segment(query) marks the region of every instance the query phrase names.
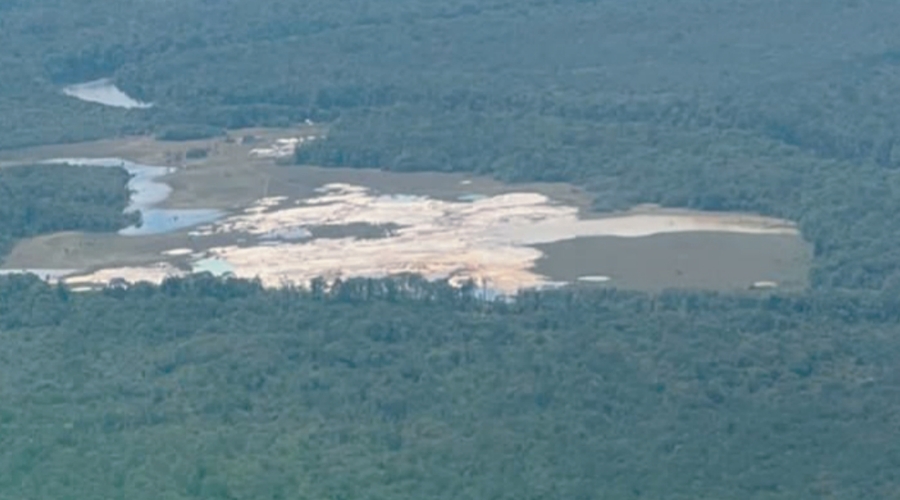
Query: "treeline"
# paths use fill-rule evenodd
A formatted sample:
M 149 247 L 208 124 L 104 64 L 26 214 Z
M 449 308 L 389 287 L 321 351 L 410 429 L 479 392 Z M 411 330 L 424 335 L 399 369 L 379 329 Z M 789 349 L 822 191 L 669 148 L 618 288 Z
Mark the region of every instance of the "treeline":
M 43 0 L 6 6 L 0 42 L 4 47 L 1 100 L 0 147 L 68 140 L 126 132 L 157 131 L 177 123 L 226 127 L 288 124 L 308 118 L 334 120 L 348 110 L 367 110 L 400 104 L 487 106 L 510 103 L 509 121 L 528 129 L 520 115 L 557 108 L 590 113 L 599 109 L 651 108 L 653 112 L 640 120 L 703 124 L 745 130 L 826 156 L 897 167 L 900 147 L 895 147 L 900 101 L 890 90 L 897 82 L 899 40 L 893 27 L 899 20 L 890 0 L 829 3 L 802 0 L 776 9 L 764 3 L 729 4 L 712 11 L 700 0 L 678 0 L 661 6 L 657 0 L 640 0 L 624 6 L 607 0 L 590 1 L 566 0 L 510 3 L 497 0 L 427 2 L 419 0 L 377 3 L 354 1 L 339 8 L 320 0 L 266 0 L 252 8 L 235 0 L 214 4 L 194 0 L 151 7 L 137 2 L 116 10 L 111 0 L 90 0 L 69 11 L 61 0 Z M 136 98 L 157 104 L 152 110 L 122 111 L 75 103 L 57 94 L 63 84 L 109 76 Z M 59 120 L 34 119 L 55 110 Z M 422 122 L 418 113 L 405 119 Z M 127 21 L 142 18 L 140 26 Z M 57 125 L 69 122 L 71 131 Z M 614 121 L 629 120 L 621 113 Z
M 127 185 L 130 176 L 124 169 L 61 165 L 40 164 L 5 167 L 0 168 L 0 262 L 16 240 L 38 235 L 62 231 L 112 232 L 137 222 L 141 216 L 137 213 L 124 214 L 130 195 Z
M 799 295 L 671 292 L 651 295 L 585 288 L 523 293 L 511 301 L 486 301 L 477 286 L 458 289 L 410 276 L 389 280 L 353 280 L 307 289 L 264 290 L 257 282 L 198 277 L 84 294 L 24 277 L 0 277 L 0 498 L 495 498 L 850 499 L 898 497 L 898 319 L 900 286 L 897 172 L 899 11 L 891 0 L 748 2 L 570 0 L 544 1 L 466 0 L 137 2 L 41 0 L 0 4 L 0 149 L 145 132 L 177 140 L 225 128 L 327 120 L 330 137 L 298 152 L 298 163 L 485 173 L 508 181 L 566 180 L 593 191 L 598 209 L 624 208 L 642 201 L 706 209 L 754 211 L 796 220 L 815 247 L 814 289 Z M 128 224 L 126 176 L 121 170 L 41 166 L 0 171 L 0 254 L 19 237 L 67 229 L 111 231 Z M 61 96 L 63 84 L 109 76 L 131 95 L 156 106 L 124 112 Z
M 460 109 L 401 107 L 375 113 L 345 114 L 326 139 L 297 149 L 296 162 L 306 164 L 385 168 L 400 171 L 442 171 L 475 172 L 510 181 L 568 181 L 584 187 L 594 195 L 597 210 L 615 210 L 649 202 L 667 206 L 762 213 L 797 221 L 805 238 L 814 246 L 815 258 L 811 282 L 818 288 L 884 289 L 898 286 L 900 275 L 900 221 L 892 215 L 900 210 L 898 174 L 875 163 L 824 159 L 812 153 L 745 130 L 721 129 L 697 107 L 672 105 L 672 113 L 656 113 L 653 108 L 629 107 L 573 111 L 561 107 L 519 116 L 499 105 L 476 111 L 473 103 Z
M 899 228 L 895 227 L 900 101 L 893 91 L 900 78 L 896 10 L 889 0 L 829 3 L 804 0 L 774 9 L 764 4 L 729 4 L 710 11 L 704 2 L 639 0 L 624 6 L 608 1 L 503 2 L 491 0 L 472 2 L 406 0 L 377 6 L 358 1 L 338 8 L 327 3 L 268 0 L 252 8 L 239 2 L 212 5 L 197 1 L 116 9 L 106 0 L 91 0 L 73 11 L 55 0 L 10 5 L 4 12 L 0 113 L 0 148 L 148 131 L 171 140 L 208 136 L 224 128 L 294 124 L 306 118 L 329 122 L 329 139 L 299 151 L 298 162 L 407 170 L 463 171 L 489 174 L 508 181 L 557 180 L 576 182 L 595 193 L 597 209 L 616 209 L 644 202 L 704 209 L 753 211 L 797 220 L 816 251 L 812 283 L 821 288 L 890 289 L 900 283 Z M 112 110 L 62 97 L 58 88 L 67 82 L 109 75 L 131 95 L 157 105 L 149 110 Z M 138 27 L 107 12 L 126 13 L 144 20 Z
M 571 181 L 593 191 L 598 209 L 614 209 L 645 202 L 713 210 L 747 210 L 796 220 L 816 249 L 812 283 L 819 288 L 892 289 L 900 282 L 896 190 L 900 151 L 900 99 L 892 90 L 900 82 L 896 8 L 889 0 L 831 3 L 803 0 L 776 9 L 763 3 L 725 5 L 712 11 L 699 0 L 629 2 L 627 6 L 605 0 L 508 3 L 491 0 L 472 2 L 406 0 L 374 5 L 358 1 L 338 8 L 326 2 L 267 0 L 255 6 L 189 1 L 150 7 L 140 4 L 114 9 L 107 0 L 91 0 L 73 11 L 54 0 L 11 6 L 4 14 L 0 107 L 0 147 L 149 132 L 174 140 L 207 136 L 222 129 L 261 125 L 283 126 L 309 119 L 329 122 L 329 139 L 299 151 L 298 162 L 400 170 L 462 171 L 489 174 L 508 181 Z M 61 84 L 108 75 L 135 98 L 156 103 L 153 109 L 125 111 L 77 102 L 57 94 Z M 144 19 L 139 27 L 108 12 Z
M 156 139 L 163 141 L 190 141 L 215 137 L 224 135 L 224 129 L 200 125 L 182 125 L 169 126 L 162 129 L 156 134 Z
M 94 293 L 75 293 L 25 277 L 0 277 L 0 374 L 4 381 L 0 403 L 0 498 L 88 496 L 142 498 L 526 498 L 819 499 L 891 498 L 898 490 L 898 370 L 897 309 L 879 303 L 883 296 L 840 300 L 832 294 L 731 296 L 674 292 L 651 296 L 600 288 L 528 293 L 511 302 L 485 302 L 414 277 L 346 282 L 329 291 L 266 290 L 254 282 L 196 277 Z

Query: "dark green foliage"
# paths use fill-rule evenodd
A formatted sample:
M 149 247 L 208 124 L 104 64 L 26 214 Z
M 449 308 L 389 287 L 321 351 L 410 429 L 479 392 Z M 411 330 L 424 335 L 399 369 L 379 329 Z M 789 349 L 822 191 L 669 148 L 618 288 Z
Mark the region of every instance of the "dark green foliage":
M 818 252 L 812 281 L 816 287 L 880 289 L 900 279 L 900 232 L 895 189 L 900 163 L 900 99 L 893 90 L 900 85 L 900 12 L 892 0 L 841 1 L 797 0 L 788 5 L 772 0 L 723 2 L 714 10 L 701 0 L 578 1 L 422 0 L 347 2 L 268 0 L 251 4 L 239 0 L 148 3 L 88 0 L 74 9 L 59 0 L 45 0 L 9 5 L 0 21 L 0 148 L 151 131 L 167 141 L 210 137 L 225 128 L 292 124 L 308 118 L 330 122 L 330 139 L 300 152 L 299 162 L 411 170 L 471 171 L 490 174 L 505 180 L 566 180 L 584 185 L 596 194 L 598 208 L 611 209 L 642 202 L 720 210 L 750 210 L 797 219 Z M 156 104 L 149 110 L 111 110 L 61 97 L 60 85 L 108 75 L 134 97 Z
M 491 175 L 510 182 L 534 181 L 567 181 L 584 187 L 595 196 L 595 207 L 601 210 L 625 209 L 644 202 L 706 210 L 756 212 L 797 221 L 805 238 L 816 247 L 812 282 L 815 287 L 880 289 L 900 276 L 900 219 L 892 214 L 900 213 L 900 172 L 869 162 L 855 164 L 845 160 L 826 160 L 800 149 L 745 130 L 718 130 L 710 126 L 671 125 L 649 111 L 594 110 L 567 115 L 567 109 L 551 109 L 515 117 L 502 110 L 464 114 L 431 108 L 427 122 L 417 119 L 408 108 L 374 114 L 346 115 L 327 139 L 297 150 L 298 163 L 366 167 L 382 166 L 396 171 L 468 171 Z M 620 115 L 633 117 L 619 123 Z
M 192 148 L 185 152 L 185 159 L 199 159 L 206 158 L 210 151 L 206 148 Z
M 900 422 L 897 311 L 877 295 L 847 299 L 830 295 L 733 297 L 672 292 L 653 297 L 613 291 L 585 290 L 526 294 L 513 303 L 484 304 L 441 284 L 431 285 L 412 277 L 388 281 L 352 280 L 329 292 L 265 291 L 257 283 L 201 277 L 93 294 L 68 294 L 32 279 L 0 278 L 0 375 L 4 380 L 0 410 L 0 498 L 355 498 L 388 499 L 454 498 L 745 499 L 893 498 L 898 490 Z
M 618 209 L 642 202 L 716 210 L 753 211 L 797 220 L 815 249 L 814 290 L 797 296 L 733 296 L 680 292 L 648 296 L 606 290 L 523 294 L 513 303 L 486 304 L 463 292 L 413 277 L 386 281 L 354 280 L 329 290 L 318 280 L 310 291 L 264 291 L 256 282 L 219 282 L 207 276 L 81 295 L 22 276 L 0 279 L 0 499 L 53 498 L 606 499 L 884 499 L 900 497 L 898 318 L 900 307 L 900 142 L 900 13 L 894 0 L 672 0 L 476 0 L 218 1 L 0 0 L 0 148 L 147 132 L 173 141 L 211 136 L 226 128 L 328 121 L 330 137 L 298 152 L 298 163 L 485 173 L 507 181 L 566 180 L 591 190 L 600 209 Z M 78 173 L 62 169 L 49 176 L 1 170 L 0 215 L 0 254 L 13 238 L 62 229 L 111 230 L 123 226 L 123 173 L 112 170 Z M 148 110 L 116 110 L 63 97 L 62 84 L 111 76 L 128 94 L 156 105 Z
M 127 188 L 128 174 L 124 169 L 41 164 L 0 168 L 0 260 L 16 239 L 55 232 L 73 230 L 95 232 L 113 232 L 139 220 L 139 213 L 123 214 L 129 200 L 129 192 Z
M 164 141 L 188 141 L 215 137 L 223 135 L 224 131 L 220 128 L 202 125 L 175 125 L 173 126 L 167 126 L 156 135 L 156 139 Z

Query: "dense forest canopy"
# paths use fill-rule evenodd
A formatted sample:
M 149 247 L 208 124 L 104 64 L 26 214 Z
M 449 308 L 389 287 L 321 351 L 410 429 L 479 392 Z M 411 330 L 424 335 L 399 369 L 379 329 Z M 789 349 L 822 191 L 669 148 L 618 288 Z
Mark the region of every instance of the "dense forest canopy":
M 610 0 L 333 2 L 270 0 L 259 2 L 160 2 L 89 0 L 75 8 L 58 0 L 7 4 L 1 20 L 0 147 L 85 139 L 120 133 L 153 132 L 171 138 L 251 125 L 284 125 L 308 118 L 330 122 L 331 138 L 300 154 L 299 162 L 413 170 L 446 170 L 486 172 L 507 180 L 565 180 L 587 185 L 596 195 L 598 209 L 619 208 L 644 201 L 706 209 L 749 210 L 796 219 L 817 250 L 812 282 L 815 287 L 882 289 L 900 281 L 895 193 L 900 157 L 900 97 L 893 90 L 900 82 L 900 12 L 891 0 L 797 0 L 788 5 L 774 0 L 732 0 L 714 5 L 697 0 L 615 2 Z M 156 105 L 150 110 L 114 110 L 61 96 L 63 84 L 110 76 L 131 95 Z
M 139 220 L 139 213 L 124 213 L 129 200 L 128 174 L 124 169 L 75 166 L 55 164 L 0 166 L 0 264 L 3 256 L 17 239 L 63 231 L 113 232 Z
M 373 168 L 477 172 L 509 181 L 570 181 L 589 190 L 603 211 L 650 201 L 670 206 L 757 212 L 796 220 L 815 251 L 811 290 L 798 294 L 732 294 L 674 291 L 653 295 L 586 289 L 523 293 L 512 302 L 485 303 L 474 292 L 412 277 L 264 291 L 256 282 L 197 277 L 84 294 L 24 277 L 0 277 L 0 471 L 0 499 L 47 498 L 465 498 L 880 499 L 900 496 L 898 329 L 900 306 L 900 48 L 900 11 L 893 0 L 631 0 L 345 0 L 219 0 L 5 0 L 0 6 L 0 149 L 141 133 L 172 141 L 217 135 L 224 129 L 255 125 L 280 126 L 311 119 L 328 124 L 328 138 L 297 151 L 296 162 Z M 60 230 L 114 231 L 129 223 L 125 171 L 32 166 L 0 169 L 0 256 L 19 238 Z M 64 85 L 106 77 L 153 108 L 123 111 L 63 96 Z
M 0 498 L 297 498 L 363 498 L 372 499 L 471 498 L 746 499 L 895 498 L 898 492 L 900 414 L 897 327 L 900 311 L 875 296 L 848 299 L 825 293 L 783 298 L 670 292 L 655 297 L 597 289 L 525 294 L 512 303 L 485 303 L 445 285 L 408 278 L 384 281 L 352 280 L 329 291 L 263 290 L 258 283 L 200 277 L 95 294 L 76 294 L 27 278 L 0 278 L 0 324 L 4 345 L 0 360 Z

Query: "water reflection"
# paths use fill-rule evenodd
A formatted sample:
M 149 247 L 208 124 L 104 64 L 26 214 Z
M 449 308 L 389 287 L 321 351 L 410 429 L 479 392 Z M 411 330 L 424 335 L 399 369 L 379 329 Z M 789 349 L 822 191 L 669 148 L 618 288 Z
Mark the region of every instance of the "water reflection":
M 126 212 L 140 211 L 142 223 L 122 229 L 119 234 L 126 236 L 161 234 L 175 231 L 214 221 L 225 215 L 221 211 L 210 209 L 175 209 L 155 208 L 156 205 L 164 201 L 172 191 L 170 186 L 157 180 L 161 177 L 176 171 L 173 167 L 150 166 L 116 158 L 62 158 L 48 161 L 48 163 L 62 163 L 76 165 L 124 168 L 131 176 L 128 186 L 132 193 Z
M 146 103 L 136 100 L 129 96 L 121 90 L 109 79 L 102 79 L 94 81 L 71 85 L 64 88 L 63 93 L 68 96 L 76 98 L 83 101 L 101 104 L 108 106 L 129 109 L 144 109 L 152 107 L 152 103 Z
M 215 276 L 223 276 L 234 273 L 234 267 L 228 262 L 224 260 L 212 257 L 196 261 L 192 266 L 192 272 L 197 273 L 209 272 Z
M 167 233 L 215 221 L 223 215 L 220 211 L 211 209 L 141 209 L 142 219 L 140 225 L 130 226 L 119 231 L 120 236 L 135 236 Z

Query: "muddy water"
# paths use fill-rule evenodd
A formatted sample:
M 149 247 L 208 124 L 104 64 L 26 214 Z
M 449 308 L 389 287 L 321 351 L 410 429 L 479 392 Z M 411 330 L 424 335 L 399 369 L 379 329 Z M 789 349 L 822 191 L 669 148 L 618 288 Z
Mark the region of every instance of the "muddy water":
M 132 173 L 133 207 L 143 212 L 145 225 L 114 236 L 62 235 L 38 248 L 42 240 L 22 243 L 10 257 L 12 264 L 24 267 L 67 267 L 76 254 L 86 269 L 100 271 L 71 282 L 102 283 L 112 277 L 154 280 L 189 270 L 262 278 L 267 283 L 302 282 L 316 276 L 379 276 L 399 272 L 417 272 L 432 278 L 480 278 L 507 294 L 521 287 L 546 286 L 561 282 L 651 290 L 671 287 L 745 289 L 756 282 L 773 281 L 783 288 L 805 287 L 810 251 L 790 223 L 755 216 L 641 208 L 627 213 L 601 214 L 587 212 L 591 197 L 568 184 L 504 184 L 488 179 L 437 173 L 393 173 L 368 170 L 285 167 L 246 158 L 213 153 L 210 159 L 174 170 L 115 160 L 88 160 L 93 164 L 122 165 Z
M 810 246 L 794 235 L 755 235 L 751 234 L 686 232 L 670 234 L 661 234 L 638 238 L 589 237 L 538 245 L 544 256 L 537 262 L 536 271 L 555 280 L 595 284 L 645 290 L 658 290 L 667 288 L 744 289 L 755 282 L 766 281 L 776 282 L 784 289 L 798 289 L 806 286 L 808 266 L 811 256 Z
M 577 224 L 560 224 L 557 220 L 548 225 L 506 226 L 501 232 L 532 232 L 516 236 L 542 252 L 533 269 L 549 281 L 611 286 L 652 291 L 671 287 L 728 290 L 745 289 L 757 282 L 772 281 L 783 289 L 798 289 L 806 286 L 813 251 L 789 222 L 736 214 L 716 214 L 685 210 L 662 210 L 652 207 L 640 207 L 632 214 L 605 214 L 590 212 L 591 196 L 572 186 L 560 183 L 537 183 L 510 185 L 487 179 L 455 174 L 421 173 L 410 174 L 350 169 L 326 169 L 307 167 L 292 169 L 291 176 L 299 176 L 307 186 L 344 182 L 367 187 L 376 192 L 404 196 L 423 196 L 439 200 L 472 203 L 505 193 L 534 192 L 548 196 L 553 203 L 578 208 L 579 220 L 605 225 L 598 231 L 611 236 L 578 235 Z M 314 197 L 315 190 L 303 189 L 304 198 Z M 289 182 L 283 185 L 291 190 Z
M 454 179 L 452 183 L 427 182 L 420 191 L 407 178 L 405 187 L 398 182 L 384 184 L 394 195 L 371 188 L 372 183 L 332 182 L 314 189 L 306 198 L 270 197 L 258 201 L 256 205 L 191 233 L 198 239 L 231 234 L 257 240 L 283 228 L 308 230 L 310 237 L 304 241 L 269 244 L 228 244 L 206 248 L 213 255 L 232 264 L 237 276 L 258 277 L 272 286 L 287 282 L 301 284 L 317 276 L 379 276 L 403 272 L 417 272 L 429 277 L 472 278 L 509 294 L 522 287 L 546 286 L 561 282 L 591 282 L 629 288 L 649 289 L 692 287 L 724 289 L 747 288 L 759 281 L 773 281 L 785 287 L 804 287 L 808 251 L 791 223 L 744 214 L 717 214 L 649 208 L 618 214 L 586 214 L 578 204 L 565 203 L 540 192 L 540 186 L 499 186 Z M 341 171 L 319 176 L 317 181 L 334 181 Z M 389 227 L 388 231 L 363 234 L 361 230 Z M 388 174 L 369 173 L 382 181 Z

